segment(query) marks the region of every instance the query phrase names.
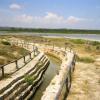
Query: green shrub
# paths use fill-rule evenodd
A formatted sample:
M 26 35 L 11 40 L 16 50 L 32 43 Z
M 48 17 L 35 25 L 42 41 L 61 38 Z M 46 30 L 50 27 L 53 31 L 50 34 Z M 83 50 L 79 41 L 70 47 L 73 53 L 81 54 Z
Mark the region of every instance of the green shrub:
M 25 76 L 25 83 L 26 81 L 29 85 L 33 84 L 34 77 L 32 76 Z
M 91 45 L 95 46 L 100 45 L 100 42 L 96 41 L 92 41 L 91 44 Z
M 84 44 L 86 42 L 84 40 L 80 39 L 71 39 L 71 43 L 72 42 L 76 44 Z
M 6 41 L 2 41 L 0 42 L 4 45 L 11 45 L 10 42 Z
M 100 50 L 100 45 L 97 45 L 96 48 L 96 50 Z

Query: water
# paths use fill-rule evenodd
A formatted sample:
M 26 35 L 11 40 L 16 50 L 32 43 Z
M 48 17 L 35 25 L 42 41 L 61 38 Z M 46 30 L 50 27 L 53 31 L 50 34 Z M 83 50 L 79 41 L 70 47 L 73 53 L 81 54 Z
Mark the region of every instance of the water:
M 48 85 L 49 85 L 50 82 L 56 74 L 60 68 L 61 61 L 56 58 L 49 56 L 48 56 L 50 60 L 50 64 L 46 72 L 45 73 L 44 81 L 43 82 L 37 90 L 33 97 L 33 100 L 41 100 L 41 96 L 42 98 L 43 93 Z
M 0 32 L 0 35 L 8 34 L 17 35 L 22 35 L 35 36 L 40 36 L 53 37 L 62 37 L 67 38 L 80 39 L 91 40 L 100 41 L 100 34 L 64 34 L 60 33 L 62 34 L 58 33 L 60 34 L 56 33 L 33 33 L 29 32 L 15 33 L 9 33 L 3 32 L 5 33 Z

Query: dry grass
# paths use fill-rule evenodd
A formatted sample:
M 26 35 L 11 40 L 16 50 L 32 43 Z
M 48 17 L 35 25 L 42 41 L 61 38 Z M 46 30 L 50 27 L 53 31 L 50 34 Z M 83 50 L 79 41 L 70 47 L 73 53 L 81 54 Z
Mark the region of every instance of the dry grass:
M 99 97 L 100 99 L 100 67 L 99 65 L 97 70 L 97 68 L 98 67 L 93 64 L 77 63 L 76 65 L 76 69 L 73 75 L 73 77 L 71 89 L 68 97 L 67 100 L 100 100 Z
M 3 42 L 3 38 L 4 39 L 5 39 L 5 36 L 4 38 L 2 37 L 0 40 L 0 65 L 2 65 L 10 62 L 23 56 L 29 53 L 30 52 L 22 48 L 12 45 L 11 46 L 9 42 Z M 6 39 L 7 41 L 7 36 Z

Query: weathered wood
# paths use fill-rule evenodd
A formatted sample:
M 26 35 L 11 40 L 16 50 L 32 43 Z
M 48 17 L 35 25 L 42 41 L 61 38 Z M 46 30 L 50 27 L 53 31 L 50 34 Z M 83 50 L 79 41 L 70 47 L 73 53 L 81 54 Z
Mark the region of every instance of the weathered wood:
M 4 77 L 4 66 L 1 67 L 2 71 L 2 77 Z
M 31 57 L 31 53 L 29 53 L 30 59 L 33 59 Z
M 46 89 L 46 91 L 45 91 L 43 96 L 42 96 L 41 100 L 58 100 L 64 85 L 65 83 L 66 85 L 66 90 L 67 88 L 66 92 L 67 94 L 68 93 L 71 86 L 71 78 L 72 72 L 71 74 L 72 63 L 74 59 L 74 52 L 73 54 L 72 50 L 68 51 L 65 52 L 68 53 L 64 55 L 66 55 L 65 58 L 62 58 L 62 63 L 61 68 L 59 72 L 59 75 L 56 75 L 53 79 L 50 84 Z M 68 94 L 65 95 L 67 96 Z
M 18 67 L 18 61 L 17 60 L 15 61 L 16 65 L 16 69 L 20 69 Z
M 24 55 L 23 60 L 24 58 L 24 62 L 26 65 L 25 57 Z
M 25 43 L 25 41 L 21 42 L 23 41 L 14 40 L 16 41 L 8 41 L 11 42 L 12 45 L 15 45 L 23 47 L 27 49 L 29 49 L 29 46 L 33 46 L 31 45 L 33 44 Z M 19 69 L 19 67 L 17 67 L 21 65 L 18 65 L 18 61 L 17 60 L 22 59 L 20 58 L 16 60 L 14 61 L 13 61 L 16 65 L 16 69 Z M 32 59 L 33 58 L 33 54 L 32 56 L 31 54 L 33 51 L 35 56 L 36 52 L 36 50 L 32 51 L 29 55 L 30 56 L 29 59 Z M 2 77 L 3 77 L 5 73 L 4 72 L 4 68 L 1 68 L 2 72 Z M 27 56 L 27 55 L 23 57 L 22 57 L 24 60 L 25 65 L 26 63 L 25 59 L 26 61 L 25 57 Z M 13 63 L 11 62 L 2 66 L 6 67 L 6 65 L 11 64 L 9 63 Z

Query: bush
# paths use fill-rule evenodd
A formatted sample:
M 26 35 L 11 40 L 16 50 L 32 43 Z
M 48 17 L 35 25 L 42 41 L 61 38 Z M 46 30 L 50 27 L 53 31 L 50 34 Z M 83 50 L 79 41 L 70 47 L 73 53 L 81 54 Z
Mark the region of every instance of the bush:
M 96 41 L 92 41 L 91 44 L 91 45 L 95 46 L 100 45 L 100 42 Z
M 84 40 L 80 39 L 71 39 L 71 43 L 72 42 L 76 44 L 84 44 L 86 42 Z
M 2 41 L 0 42 L 4 45 L 12 45 L 7 41 Z
M 96 47 L 96 50 L 100 50 L 100 46 L 98 44 Z
M 30 85 L 34 84 L 33 83 L 34 77 L 32 76 L 25 76 L 25 82 L 26 82 Z

